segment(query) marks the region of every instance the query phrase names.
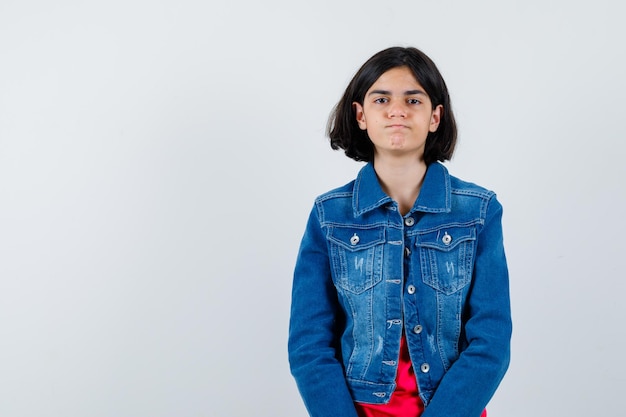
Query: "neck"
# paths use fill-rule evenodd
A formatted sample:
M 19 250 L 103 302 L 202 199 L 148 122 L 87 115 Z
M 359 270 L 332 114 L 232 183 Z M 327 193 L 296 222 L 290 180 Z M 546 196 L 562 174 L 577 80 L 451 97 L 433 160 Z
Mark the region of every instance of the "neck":
M 401 214 L 404 215 L 409 212 L 415 203 L 420 191 L 427 168 L 423 160 L 410 159 L 404 160 L 381 158 L 374 157 L 374 168 L 382 188 L 392 199 L 398 203 Z

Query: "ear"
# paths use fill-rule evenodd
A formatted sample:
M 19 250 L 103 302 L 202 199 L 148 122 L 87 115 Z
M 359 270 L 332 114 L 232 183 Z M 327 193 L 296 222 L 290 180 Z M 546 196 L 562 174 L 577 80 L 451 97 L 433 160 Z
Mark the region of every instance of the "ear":
M 366 130 L 367 128 L 364 114 L 363 107 L 360 103 L 356 102 L 353 102 L 352 105 L 354 109 L 356 116 L 356 120 L 361 130 Z
M 430 132 L 434 132 L 438 129 L 443 111 L 443 106 L 440 104 L 432 111 L 429 129 Z

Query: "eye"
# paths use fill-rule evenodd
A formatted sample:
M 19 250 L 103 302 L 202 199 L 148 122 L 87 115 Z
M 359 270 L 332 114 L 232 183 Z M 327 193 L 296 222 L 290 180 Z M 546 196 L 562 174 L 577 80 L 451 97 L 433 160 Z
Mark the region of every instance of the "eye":
M 387 98 L 383 97 L 379 97 L 374 100 L 374 103 L 381 104 L 387 103 L 389 100 Z
M 407 98 L 407 103 L 410 104 L 419 104 L 422 102 L 419 99 L 415 98 L 409 98 L 408 100 Z

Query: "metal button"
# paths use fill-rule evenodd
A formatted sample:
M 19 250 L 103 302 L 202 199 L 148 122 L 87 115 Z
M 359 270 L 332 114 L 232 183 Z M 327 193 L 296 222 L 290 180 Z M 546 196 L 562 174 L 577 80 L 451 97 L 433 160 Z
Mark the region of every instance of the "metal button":
M 354 245 L 358 244 L 360 240 L 359 236 L 355 233 L 350 239 L 350 243 L 353 245 Z
M 407 288 L 408 293 L 410 294 L 414 294 L 416 290 L 416 289 L 414 285 L 409 285 Z
M 430 369 L 430 367 L 428 363 L 423 363 L 420 367 L 421 372 L 426 373 L 428 373 Z
M 405 247 L 405 256 L 408 257 L 411 253 L 410 249 L 407 247 Z
M 444 244 L 445 245 L 449 245 L 451 243 L 452 239 L 452 238 L 446 231 L 443 237 L 442 236 L 442 241 Z
M 404 220 L 405 225 L 409 227 L 414 225 L 415 221 L 412 217 L 409 217 Z
M 423 329 L 422 325 L 415 325 L 413 329 L 414 333 L 419 334 L 421 333 Z

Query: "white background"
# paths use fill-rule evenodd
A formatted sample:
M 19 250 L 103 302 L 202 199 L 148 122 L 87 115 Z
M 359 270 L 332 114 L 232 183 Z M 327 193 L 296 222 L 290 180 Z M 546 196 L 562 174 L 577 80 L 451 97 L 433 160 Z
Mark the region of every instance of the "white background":
M 286 346 L 292 267 L 308 213 L 315 195 L 351 180 L 361 165 L 330 149 L 324 132 L 327 116 L 357 68 L 374 53 L 391 45 L 418 46 L 436 62 L 449 86 L 460 130 L 460 142 L 449 168 L 453 174 L 495 190 L 505 209 L 505 242 L 510 265 L 514 321 L 513 358 L 509 372 L 489 407 L 490 417 L 622 415 L 626 382 L 624 352 L 624 247 L 626 199 L 624 189 L 625 32 L 618 1 L 289 1 L 285 0 L 212 2 L 184 0 L 36 1 L 1 0 L 0 13 L 0 416 L 12 417 L 307 416 L 288 369 Z

